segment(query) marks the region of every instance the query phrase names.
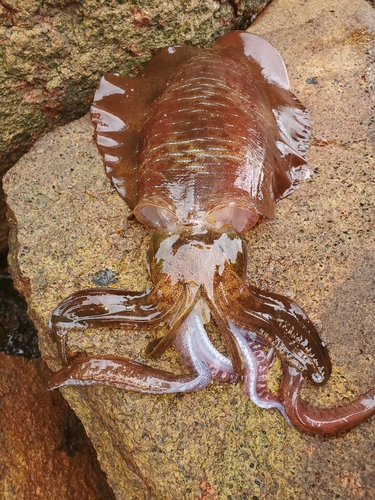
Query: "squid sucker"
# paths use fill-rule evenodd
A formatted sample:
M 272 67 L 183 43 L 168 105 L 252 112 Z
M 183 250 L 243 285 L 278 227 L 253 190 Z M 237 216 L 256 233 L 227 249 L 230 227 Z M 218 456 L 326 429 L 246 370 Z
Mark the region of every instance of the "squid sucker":
M 91 111 L 96 141 L 110 179 L 138 221 L 155 229 L 148 254 L 148 263 L 153 289 L 143 292 L 98 288 L 75 292 L 52 312 L 49 328 L 64 366 L 49 381 L 49 389 L 67 385 L 108 385 L 130 391 L 158 394 L 197 391 L 207 386 L 212 379 L 222 382 L 241 382 L 248 397 L 261 408 L 277 408 L 291 425 L 306 433 L 326 435 L 344 432 L 375 414 L 375 388 L 345 406 L 326 409 L 316 408 L 301 400 L 300 391 L 305 381 L 320 385 L 327 381 L 332 370 L 328 351 L 305 312 L 289 298 L 262 290 L 245 282 L 247 259 L 243 235 L 260 220 L 274 218 L 276 203 L 297 189 L 306 172 L 306 156 L 310 134 L 308 113 L 291 91 L 285 65 L 278 51 L 261 37 L 243 31 L 233 31 L 221 36 L 210 49 L 179 45 L 160 50 L 135 78 L 109 74 L 104 75 L 95 96 Z M 70 330 L 102 326 L 123 327 L 129 331 L 138 327 L 155 328 L 166 324 L 169 329 L 164 338 L 149 345 L 147 355 L 151 358 L 159 357 L 173 344 L 189 373 L 176 374 L 120 357 L 106 355 L 74 357 L 68 353 L 67 336 Z M 268 373 L 276 356 L 281 360 L 283 372 L 278 395 L 267 388 Z M 227 355 L 220 353 L 207 334 L 205 326 L 211 320 L 215 322 L 226 346 Z

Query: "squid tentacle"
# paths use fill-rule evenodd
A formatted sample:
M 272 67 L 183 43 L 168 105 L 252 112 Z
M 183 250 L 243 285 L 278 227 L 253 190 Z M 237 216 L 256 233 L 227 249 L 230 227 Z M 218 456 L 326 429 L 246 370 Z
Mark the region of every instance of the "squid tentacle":
M 191 315 L 192 321 L 194 321 L 195 331 L 195 336 L 198 349 L 203 359 L 207 362 L 211 369 L 212 378 L 222 382 L 234 382 L 239 379 L 239 375 L 234 370 L 231 360 L 218 351 L 211 341 L 205 329 L 202 314 L 202 309 L 204 305 L 202 298 L 196 305 L 192 314 Z
M 206 387 L 211 380 L 211 371 L 209 366 L 202 357 L 197 347 L 194 335 L 195 323 L 188 317 L 177 333 L 175 340 L 175 344 L 184 364 L 190 370 L 190 374 L 176 375 L 170 372 L 158 369 L 124 358 L 112 356 L 93 356 L 75 359 L 70 365 L 65 367 L 51 376 L 48 387 L 50 390 L 65 385 L 85 385 L 96 384 L 112 386 L 131 391 L 158 394 L 197 391 Z
M 273 363 L 273 358 L 270 358 L 265 351 L 263 346 L 259 343 L 255 341 L 247 339 L 244 337 L 248 344 L 257 362 L 257 370 L 258 374 L 257 379 L 257 392 L 260 397 L 269 398 L 269 397 L 274 398 L 275 396 L 269 392 L 267 385 L 269 370 Z
M 232 322 L 242 328 L 253 331 L 268 344 L 273 347 L 280 357 L 310 378 L 313 383 L 322 384 L 328 380 L 331 370 L 331 364 L 328 351 L 322 342 L 314 326 L 299 306 L 287 297 L 263 291 L 245 283 L 230 267 L 226 266 L 223 277 L 217 277 L 217 285 L 215 291 L 215 300 L 218 305 Z
M 203 296 L 206 301 L 215 322 L 224 338 L 234 372 L 241 376 L 245 373 L 245 369 L 243 360 L 240 354 L 241 350 L 236 337 L 233 333 L 227 316 L 225 314 L 225 310 L 221 309 L 219 304 L 214 300 L 210 299 L 209 295 L 204 291 Z
M 161 356 L 174 340 L 181 323 L 187 316 L 194 330 L 194 335 L 199 352 L 202 357 L 211 368 L 212 377 L 223 382 L 234 382 L 240 377 L 234 370 L 231 360 L 220 353 L 211 342 L 207 334 L 203 324 L 202 310 L 204 306 L 203 298 L 198 298 L 198 294 L 190 294 L 181 314 L 171 322 L 170 330 L 165 337 L 158 341 L 155 347 L 153 343 L 150 344 L 150 349 L 147 353 L 148 357 L 153 358 Z
M 70 329 L 84 329 L 97 326 L 122 326 L 141 325 L 146 326 L 161 323 L 174 313 L 179 306 L 180 298 L 182 303 L 183 286 L 175 287 L 175 296 L 171 298 L 170 294 L 163 294 L 165 283 L 161 282 L 158 286 L 147 292 L 134 292 L 100 288 L 85 290 L 74 293 L 62 301 L 53 312 L 49 324 L 49 330 L 53 340 L 57 345 L 62 362 L 67 363 L 67 355 L 66 338 Z
M 280 387 L 279 393 L 285 407 L 285 410 L 293 426 L 304 432 L 314 435 L 333 435 L 345 432 L 359 424 L 375 414 L 375 387 L 346 405 L 332 408 L 317 408 L 301 400 L 300 393 L 304 380 L 304 376 L 293 367 L 283 363 L 283 376 Z
M 328 378 L 331 372 L 331 364 L 327 349 L 322 342 L 314 326 L 303 310 L 293 301 L 287 297 L 270 292 L 266 292 L 249 284 L 250 291 L 259 302 L 263 314 L 271 316 L 272 319 L 295 345 L 293 352 L 294 356 L 297 356 L 298 348 L 301 352 L 299 355 L 305 360 L 307 355 L 307 358 L 312 365 L 315 365 L 312 372 L 307 369 L 307 375 L 311 378 L 314 383 L 320 384 L 325 382 Z M 318 369 L 318 374 L 314 369 Z
M 156 342 L 151 342 L 148 347 L 146 352 L 148 357 L 154 359 L 159 357 L 172 345 L 181 326 L 191 313 L 198 299 L 198 294 L 196 289 L 192 290 L 188 287 L 183 286 L 184 293 L 183 294 L 183 298 L 179 307 L 177 307 L 175 313 L 170 315 L 168 319 L 170 328 L 167 334 L 162 338 Z M 169 294 L 178 305 L 178 297 L 174 296 L 175 290 L 174 288 L 172 293 Z
M 249 345 L 248 343 L 237 327 L 231 321 L 230 323 L 231 329 L 240 347 L 246 369 L 246 373 L 244 377 L 244 388 L 245 392 L 252 402 L 259 407 L 268 409 L 273 408 L 277 408 L 289 423 L 289 419 L 285 411 L 284 406 L 278 397 L 269 392 L 264 385 L 264 381 L 263 378 L 259 379 L 259 362 L 263 363 L 268 358 L 264 357 L 261 361 L 256 355 L 252 348 L 255 345 Z

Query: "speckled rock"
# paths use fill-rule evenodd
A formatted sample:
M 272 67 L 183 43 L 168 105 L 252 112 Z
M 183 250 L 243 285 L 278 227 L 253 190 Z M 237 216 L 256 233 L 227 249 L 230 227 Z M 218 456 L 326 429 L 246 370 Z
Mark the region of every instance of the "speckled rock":
M 52 128 L 78 118 L 88 111 L 97 82 L 103 73 L 112 70 L 127 74 L 149 59 L 152 50 L 174 43 L 207 43 L 232 27 L 246 27 L 271 0 L 242 0 L 238 2 L 207 0 L 186 0 L 179 2 L 144 0 L 99 2 L 95 0 L 1 0 L 0 7 L 0 180 L 6 170 L 28 150 L 36 139 Z M 5 222 L 5 203 L 0 185 L 0 253 L 7 247 L 7 226 Z
M 81 424 L 64 400 L 56 393 L 46 392 L 44 381 L 49 371 L 42 359 L 27 360 L 21 357 L 10 356 L 0 353 L 0 420 L 1 424 L 0 441 L 0 499 L 6 500 L 56 499 L 73 500 L 110 500 L 114 498 L 113 493 L 107 484 L 105 476 L 98 465 L 94 451 L 89 440 L 82 431 Z
M 375 211 L 374 106 L 374 41 L 375 11 L 365 0 L 310 0 L 306 2 L 278 0 L 254 22 L 251 31 L 265 37 L 281 51 L 289 72 L 292 88 L 310 110 L 313 133 L 309 157 L 311 176 L 296 193 L 279 203 L 276 219 L 258 227 L 246 235 L 249 251 L 248 279 L 261 287 L 289 296 L 302 305 L 321 330 L 331 354 L 334 367 L 330 382 L 323 388 L 305 387 L 304 396 L 316 405 L 333 406 L 375 385 L 374 216 Z M 343 436 L 333 439 L 308 437 L 289 427 L 277 412 L 260 410 L 246 398 L 240 385 L 224 386 L 213 384 L 196 394 L 156 396 L 132 394 L 112 388 L 94 387 L 68 387 L 61 391 L 84 424 L 97 450 L 98 456 L 118 499 L 226 499 L 262 498 L 290 499 L 375 498 L 375 420 L 370 420 Z M 109 286 L 140 291 L 149 285 L 145 264 L 145 254 L 150 233 L 135 222 L 126 222 L 127 207 L 110 186 L 92 140 L 92 129 L 87 117 L 43 138 L 7 175 L 5 181 L 11 224 L 11 266 L 17 287 L 27 296 L 30 313 L 40 332 L 40 345 L 44 358 L 54 370 L 60 366 L 46 329 L 49 315 L 58 302 L 73 291 L 93 286 L 104 271 L 118 281 Z M 93 354 L 118 354 L 142 361 L 145 347 L 157 335 L 155 331 L 92 330 L 71 334 L 69 346 Z M 154 365 L 176 371 L 181 366 L 172 348 Z M 278 370 L 274 370 L 272 382 L 276 387 Z

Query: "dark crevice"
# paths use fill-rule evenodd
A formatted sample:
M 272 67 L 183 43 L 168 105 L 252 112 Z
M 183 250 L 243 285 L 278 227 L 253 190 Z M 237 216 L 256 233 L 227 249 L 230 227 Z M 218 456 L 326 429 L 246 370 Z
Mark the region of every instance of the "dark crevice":
M 23 356 L 27 358 L 35 358 L 40 356 L 38 345 L 37 331 L 27 313 L 27 305 L 23 296 L 14 288 L 12 280 L 9 274 L 4 270 L 0 272 L 0 351 L 10 355 Z

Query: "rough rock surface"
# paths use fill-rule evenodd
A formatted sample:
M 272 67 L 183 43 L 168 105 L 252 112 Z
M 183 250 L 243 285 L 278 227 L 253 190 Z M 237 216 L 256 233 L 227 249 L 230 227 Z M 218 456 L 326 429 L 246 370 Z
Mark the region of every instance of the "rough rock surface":
M 64 400 L 57 394 L 46 391 L 44 383 L 49 371 L 42 359 L 27 360 L 21 357 L 10 356 L 0 353 L 0 420 L 1 424 L 0 441 L 0 499 L 6 500 L 56 499 L 73 500 L 110 500 L 114 497 L 98 464 L 89 440 L 80 429 L 81 425 Z
M 313 134 L 309 157 L 311 176 L 295 194 L 279 203 L 276 219 L 248 233 L 249 258 L 248 278 L 257 285 L 294 298 L 322 328 L 322 334 L 329 347 L 334 367 L 331 379 L 323 389 L 306 386 L 305 397 L 316 405 L 331 406 L 352 399 L 375 384 L 374 220 L 375 180 L 374 138 L 374 9 L 363 0 L 275 0 L 250 29 L 266 38 L 280 50 L 289 72 L 292 88 L 310 110 Z M 253 498 L 297 499 L 375 498 L 374 418 L 339 438 L 314 438 L 290 429 L 278 412 L 259 410 L 246 398 L 240 385 L 222 386 L 213 383 L 205 390 L 195 394 L 158 396 L 133 394 L 112 388 L 94 387 L 67 387 L 62 392 L 83 423 L 96 448 L 98 456 L 118 499 L 236 499 Z M 73 291 L 93 286 L 105 270 L 118 281 L 110 286 L 140 291 L 149 285 L 145 265 L 145 253 L 150 233 L 135 222 L 126 222 L 127 208 L 106 180 L 101 162 L 92 140 L 92 129 L 87 117 L 44 137 L 7 175 L 5 181 L 11 224 L 11 266 L 17 288 L 26 295 L 33 320 L 40 332 L 42 354 L 53 370 L 60 366 L 46 330 L 49 315 L 57 303 Z M 140 361 L 145 347 L 158 334 L 151 331 L 126 332 L 114 329 L 79 332 L 71 336 L 70 346 L 94 354 L 105 353 L 129 356 Z M 178 370 L 179 360 L 171 348 L 155 366 Z
M 78 118 L 88 111 L 97 82 L 104 72 L 115 70 L 121 73 L 127 74 L 149 59 L 152 50 L 175 43 L 206 43 L 233 27 L 247 26 L 256 15 L 270 0 L 217 1 L 213 0 L 186 0 L 179 2 L 144 0 L 99 2 L 95 0 L 0 0 L 0 7 L 0 179 L 7 169 L 27 151 L 36 139 L 52 128 Z M 5 208 L 3 195 L 0 185 L 0 253 L 7 247 L 7 227 L 5 223 Z

